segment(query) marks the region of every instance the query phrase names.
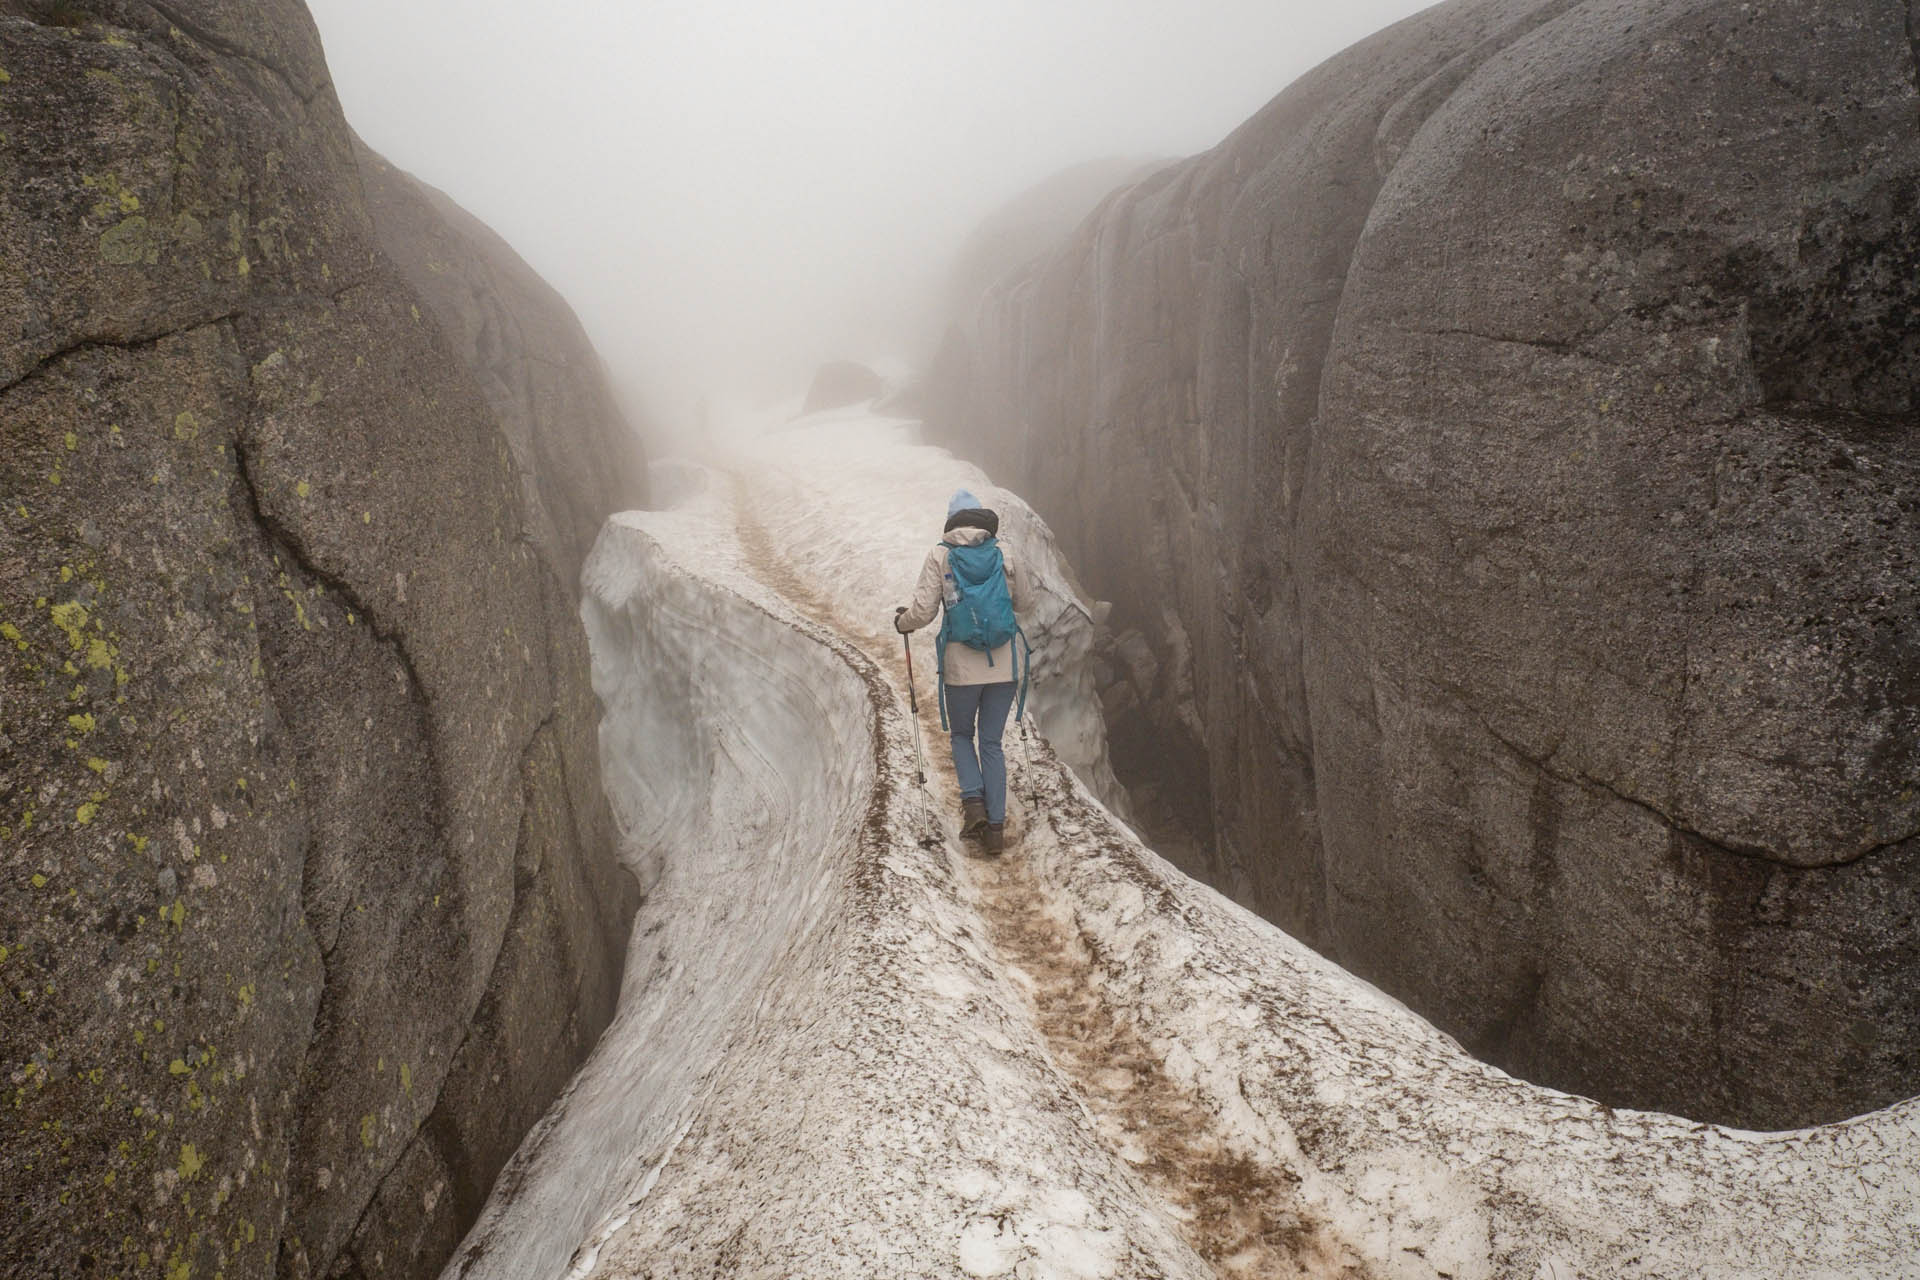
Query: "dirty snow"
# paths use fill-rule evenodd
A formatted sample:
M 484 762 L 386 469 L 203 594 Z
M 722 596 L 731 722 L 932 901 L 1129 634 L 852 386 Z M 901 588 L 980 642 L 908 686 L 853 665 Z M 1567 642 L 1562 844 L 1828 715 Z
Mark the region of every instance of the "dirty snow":
M 605 529 L 584 576 L 606 773 L 632 864 L 652 890 L 636 922 L 620 1014 L 569 1092 L 524 1145 L 446 1275 L 456 1277 L 883 1276 L 1026 1277 L 1303 1275 L 1399 1277 L 1890 1277 L 1920 1274 L 1920 1101 L 1821 1129 L 1762 1136 L 1606 1107 L 1505 1078 L 1398 1004 L 1166 864 L 1125 828 L 1086 667 L 1096 606 L 1079 594 L 1038 519 L 974 469 L 913 442 L 914 426 L 848 412 L 749 425 L 704 460 L 659 469 L 674 510 L 618 515 Z M 1051 741 L 1009 739 L 1015 850 L 998 863 L 967 859 L 953 836 L 953 793 L 929 689 L 930 642 L 915 649 L 930 782 L 918 788 L 899 643 L 888 624 L 961 484 L 1002 511 L 1005 537 L 1043 569 L 1046 599 L 1033 617 L 1038 721 Z

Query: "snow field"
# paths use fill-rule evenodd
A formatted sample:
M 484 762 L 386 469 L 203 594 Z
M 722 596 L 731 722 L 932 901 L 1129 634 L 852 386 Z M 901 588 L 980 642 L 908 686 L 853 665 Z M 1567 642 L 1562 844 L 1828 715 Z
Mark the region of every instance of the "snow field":
M 567 1094 L 523 1145 L 447 1275 L 542 1277 L 582 1274 L 698 1114 L 718 1058 L 776 988 L 774 970 L 818 943 L 824 921 L 839 908 L 829 852 L 858 820 L 875 783 L 872 751 L 793 755 L 796 742 L 866 740 L 870 713 L 864 691 L 832 654 L 720 586 L 730 566 L 712 558 L 699 576 L 679 567 L 668 548 L 699 548 L 728 533 L 698 508 L 654 519 L 650 535 L 622 518 L 610 523 L 587 567 L 584 616 L 594 657 L 594 683 L 603 704 L 601 766 L 624 840 L 624 855 L 649 890 L 630 940 L 620 1011 Z
M 1656 1114 L 1618 1110 L 1518 1081 L 1470 1057 L 1452 1040 L 1393 1000 L 1160 860 L 1079 793 L 1069 772 L 1038 775 L 1046 818 L 1023 842 L 1023 854 L 1044 892 L 1069 903 L 1110 1006 L 1125 1010 L 1177 1083 L 1209 1100 L 1218 1126 L 1255 1160 L 1297 1175 L 1304 1203 L 1371 1262 L 1373 1274 L 1399 1279 L 1438 1277 L 1906 1277 L 1920 1275 L 1920 1104 L 1913 1101 L 1844 1123 L 1791 1133 L 1753 1134 Z

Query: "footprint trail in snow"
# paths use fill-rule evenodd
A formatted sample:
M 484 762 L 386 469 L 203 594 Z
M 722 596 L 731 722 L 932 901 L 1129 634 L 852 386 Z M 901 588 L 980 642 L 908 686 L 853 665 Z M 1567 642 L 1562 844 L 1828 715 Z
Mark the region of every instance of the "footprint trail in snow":
M 961 865 L 998 957 L 1018 973 L 1053 1059 L 1114 1150 L 1161 1200 L 1193 1249 L 1227 1277 L 1303 1276 L 1361 1280 L 1372 1274 L 1321 1225 L 1303 1217 L 1295 1180 L 1232 1149 L 1214 1129 L 1213 1116 L 1198 1099 L 1174 1086 L 1150 1047 L 1106 1004 L 1069 913 L 1023 865 L 1017 848 L 1021 831 L 1049 822 L 1048 815 L 1019 798 L 1032 764 L 1017 745 L 1018 726 L 1008 725 L 1010 849 L 1003 857 L 971 857 Z M 752 572 L 810 618 L 877 648 L 886 637 L 834 615 L 819 593 L 775 547 L 755 514 L 747 488 L 736 476 L 732 481 L 741 543 Z M 956 813 L 959 796 L 933 693 L 921 698 L 921 733 L 928 746 L 928 784 L 943 812 Z M 911 675 L 903 655 L 884 663 L 897 686 L 903 690 Z M 957 831 L 948 826 L 949 848 L 958 844 Z

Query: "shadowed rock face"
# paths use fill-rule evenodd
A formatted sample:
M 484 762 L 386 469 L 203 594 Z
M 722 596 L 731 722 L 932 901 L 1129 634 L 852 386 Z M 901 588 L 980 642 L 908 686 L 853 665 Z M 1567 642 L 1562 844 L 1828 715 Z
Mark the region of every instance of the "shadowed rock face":
M 14 1096 L 0 1117 L 0 1180 L 15 1211 L 4 1252 L 24 1275 L 191 1269 L 195 1276 L 432 1275 L 478 1207 L 494 1172 L 584 1055 L 612 1010 L 634 887 L 614 858 L 612 824 L 598 784 L 591 696 L 563 522 L 544 522 L 525 494 L 547 492 L 541 446 L 520 450 L 433 314 L 383 253 L 310 19 L 297 2 L 34 5 L 5 0 L 0 18 L 0 636 L 0 1048 Z M 580 424 L 581 440 L 614 451 L 598 419 Z M 560 321 L 515 310 L 528 329 Z
M 948 283 L 947 314 L 960 316 L 972 313 L 989 289 L 1046 255 L 1092 211 L 1118 189 L 1142 179 L 1173 162 L 1163 158 L 1115 157 L 1081 163 L 1060 171 L 1018 195 L 977 227 L 958 251 Z
M 1503 1067 L 1605 1100 L 1752 1126 L 1800 1125 L 1866 1110 L 1920 1089 L 1920 839 L 1920 436 L 1914 428 L 1920 369 L 1920 97 L 1905 5 L 1827 0 L 1770 5 L 1455 0 L 1357 46 L 1293 86 L 1217 150 L 1123 192 L 1042 265 L 994 291 L 937 377 L 936 433 L 1029 495 L 1097 594 L 1114 599 L 1132 720 L 1113 725 L 1119 766 L 1130 740 L 1195 760 L 1203 875 L 1428 1014 Z
M 559 578 L 576 591 L 581 568 L 608 512 L 644 505 L 647 488 L 643 454 L 612 396 L 600 359 L 568 304 L 500 237 L 438 190 L 395 168 L 356 139 L 356 153 L 380 244 L 431 310 L 457 355 L 473 371 L 504 432 L 523 480 L 530 535 L 548 555 Z

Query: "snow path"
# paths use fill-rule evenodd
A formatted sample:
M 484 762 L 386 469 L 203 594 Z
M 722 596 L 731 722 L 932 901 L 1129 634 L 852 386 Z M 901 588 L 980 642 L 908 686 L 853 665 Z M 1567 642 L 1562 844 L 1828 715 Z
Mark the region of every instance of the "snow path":
M 916 786 L 899 642 L 884 628 L 934 537 L 948 491 L 963 483 L 1011 517 L 1007 532 L 1046 572 L 1038 618 L 1040 723 L 1116 806 L 1084 665 L 1092 628 L 1039 523 L 971 467 L 910 443 L 899 425 L 842 414 L 754 440 L 718 473 L 685 467 L 679 507 L 611 520 L 586 572 L 605 771 L 634 864 L 653 887 L 637 921 L 620 1015 L 567 1095 L 521 1148 L 448 1276 L 1019 1276 L 1369 1275 L 1394 1280 L 1487 1277 L 1891 1277 L 1920 1275 L 1920 1102 L 1812 1131 L 1758 1136 L 1602 1106 L 1520 1083 L 1474 1061 L 1418 1017 L 1159 860 L 1041 743 L 1028 770 L 1011 742 L 1016 798 L 1017 847 L 1001 862 L 969 861 L 956 850 L 944 740 L 927 733 L 931 796 Z
M 635 863 L 655 885 L 637 920 L 620 1014 L 567 1094 L 522 1146 L 446 1275 L 488 1277 L 753 1275 L 866 1276 L 1204 1277 L 1210 1273 L 1102 1144 L 1087 1114 L 1053 1068 L 1019 991 L 993 959 L 934 810 L 912 782 L 912 742 L 904 709 L 871 656 L 806 617 L 754 577 L 721 482 L 708 475 L 678 511 L 616 517 L 589 564 L 587 620 L 603 702 L 603 765 Z
M 1109 1150 L 1133 1167 L 1149 1192 L 1161 1199 L 1189 1245 L 1224 1276 L 1365 1277 L 1369 1272 L 1320 1225 L 1302 1219 L 1293 1179 L 1231 1150 L 1213 1129 L 1214 1117 L 1201 1101 L 1173 1084 L 1157 1056 L 1108 1008 L 1076 928 L 1053 894 L 1027 871 L 1016 850 L 1020 833 L 1043 817 L 1022 799 L 1022 786 L 1033 794 L 1032 744 L 1008 726 L 1010 856 L 998 858 L 971 856 L 959 865 L 968 901 L 979 911 L 995 955 L 1025 990 L 1053 1061 L 1086 1106 Z M 841 618 L 767 536 L 746 483 L 735 475 L 732 485 L 742 547 L 755 574 L 816 623 L 857 637 L 867 651 L 895 653 L 884 665 L 900 699 L 911 679 L 904 650 L 889 651 L 891 637 Z M 960 803 L 950 745 L 940 728 L 936 694 L 931 688 L 918 704 L 929 788 L 944 813 L 956 814 Z M 949 849 L 958 841 L 956 821 L 942 827 Z M 931 644 L 920 634 L 923 659 Z
M 1038 1019 L 1056 1061 L 1074 1081 L 1109 1144 L 1171 1208 L 1188 1242 L 1224 1276 L 1360 1277 L 1370 1274 L 1357 1257 L 1299 1203 L 1297 1178 L 1251 1159 L 1216 1132 L 1215 1117 L 1199 1097 L 1174 1085 L 1157 1053 L 1106 1001 L 1104 987 L 1095 980 L 1093 962 L 1071 921 L 1056 916 L 1057 897 L 1036 879 L 1017 855 L 981 864 L 973 871 L 979 902 L 998 953 L 1028 980 Z

